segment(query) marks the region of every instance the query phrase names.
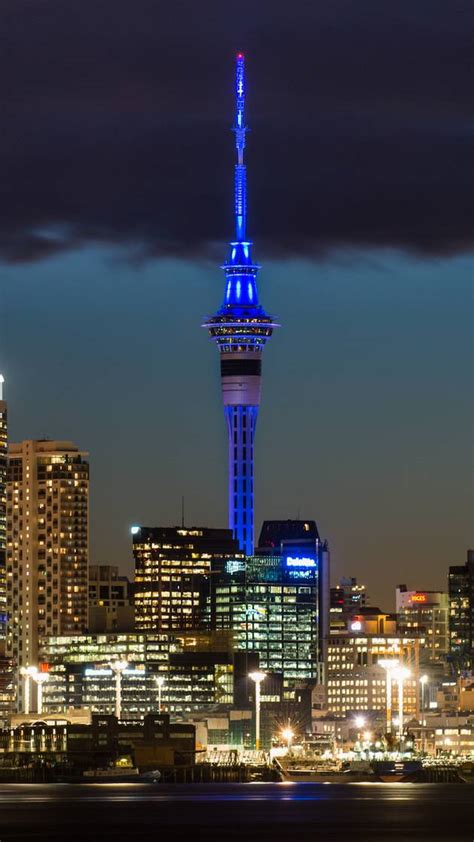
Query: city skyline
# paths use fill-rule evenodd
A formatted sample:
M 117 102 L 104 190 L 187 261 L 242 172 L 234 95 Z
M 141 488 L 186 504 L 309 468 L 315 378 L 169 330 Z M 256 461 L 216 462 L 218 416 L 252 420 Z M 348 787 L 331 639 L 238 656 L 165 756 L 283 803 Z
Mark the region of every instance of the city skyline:
M 250 58 L 253 124 L 251 224 L 265 270 L 262 275 L 267 309 L 284 317 L 285 329 L 269 352 L 256 475 L 256 528 L 266 518 L 300 516 L 315 519 L 332 548 L 333 576 L 355 575 L 367 584 L 370 597 L 390 610 L 396 584 L 445 589 L 447 565 L 462 563 L 472 539 L 472 435 L 472 307 L 466 188 L 462 186 L 466 88 L 460 85 L 447 113 L 438 89 L 463 75 L 452 46 L 461 33 L 443 29 L 443 15 L 435 9 L 418 61 L 417 84 L 402 92 L 387 118 L 380 81 L 363 75 L 348 78 L 334 34 L 316 62 L 296 57 L 292 39 L 285 43 L 284 64 L 242 28 L 240 45 Z M 215 70 L 236 51 L 224 39 L 192 78 L 196 47 L 191 43 L 187 56 L 162 55 L 147 69 L 140 67 L 130 89 L 123 74 L 114 83 L 103 78 L 104 121 L 96 133 L 96 100 L 71 72 L 63 82 L 72 91 L 82 144 L 93 131 L 98 152 L 85 171 L 92 211 L 86 211 L 81 184 L 71 182 L 66 191 L 72 202 L 59 208 L 54 178 L 67 171 L 56 154 L 52 170 L 43 141 L 49 137 L 52 151 L 71 120 L 71 107 L 58 94 L 57 79 L 44 78 L 46 102 L 56 104 L 55 119 L 41 123 L 34 156 L 19 144 L 32 176 L 48 171 L 53 177 L 37 202 L 28 201 L 29 182 L 17 173 L 17 202 L 2 237 L 3 283 L 0 304 L 0 346 L 11 441 L 44 436 L 71 439 L 92 453 L 92 562 L 119 563 L 125 573 L 131 569 L 131 523 L 174 525 L 180 521 L 181 495 L 186 497 L 186 522 L 212 526 L 226 525 L 225 439 L 217 398 L 215 357 L 196 325 L 212 309 L 220 289 L 214 261 L 223 255 L 231 209 L 225 130 L 230 122 L 231 73 L 216 78 Z M 382 55 L 387 36 L 387 23 L 375 14 L 371 20 L 371 57 L 379 61 L 386 96 L 394 92 L 394 54 Z M 121 174 L 115 188 L 129 205 L 127 214 L 110 203 L 114 154 L 128 163 L 145 202 L 139 207 Z M 176 179 L 176 157 L 170 151 L 187 119 L 192 127 L 192 151 L 179 141 L 181 178 Z M 320 33 L 340 33 L 334 12 L 314 10 Z M 13 133 L 21 128 L 22 78 L 12 87 Z M 149 185 L 137 163 L 153 138 Z M 133 139 L 119 133 L 111 147 L 108 125 L 135 126 Z M 159 84 L 164 61 L 175 98 L 170 103 Z M 83 147 L 68 139 L 79 173 L 86 164 Z M 444 47 L 443 81 L 434 71 L 441 31 Z M 191 165 L 196 159 L 207 190 L 198 194 Z M 94 167 L 107 175 L 96 194 L 92 188 Z M 202 209 L 189 222 L 176 206 Z M 161 92 L 160 118 L 151 103 L 151 91 Z M 100 156 L 106 144 L 113 152 L 110 170 Z M 203 87 L 207 101 L 199 111 L 194 94 Z M 402 4 L 397 21 L 401 40 L 406 7 Z M 410 19 L 416 32 L 423 25 L 421 11 Z M 342 62 L 329 77 L 330 55 Z M 347 71 L 354 57 L 350 49 L 343 54 Z M 167 159 L 172 180 L 157 165 Z M 160 207 L 171 210 L 164 229 Z M 448 174 L 439 164 L 456 159 Z M 438 128 L 449 115 L 451 132 Z M 29 218 L 18 216 L 18 208 L 29 208 Z M 414 101 L 425 106 L 415 116 Z
M 304 839 L 456 838 L 471 832 L 474 773 L 474 318 L 474 173 L 472 149 L 472 16 L 463 0 L 403 0 L 387 6 L 375 0 L 194 2 L 19 0 L 0 11 L 0 71 L 6 83 L 0 148 L 4 213 L 0 217 L 0 784 L 5 832 L 17 838 L 130 840 L 130 835 L 215 840 L 287 839 L 290 829 Z

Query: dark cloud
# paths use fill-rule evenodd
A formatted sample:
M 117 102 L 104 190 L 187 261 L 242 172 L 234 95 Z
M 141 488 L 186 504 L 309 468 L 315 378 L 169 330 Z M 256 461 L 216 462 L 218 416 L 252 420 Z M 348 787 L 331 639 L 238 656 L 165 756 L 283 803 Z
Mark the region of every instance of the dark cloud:
M 238 48 L 248 53 L 248 119 L 252 128 L 248 148 L 251 229 L 261 251 L 319 253 L 339 245 L 388 246 L 438 254 L 469 250 L 473 243 L 471 123 L 472 93 L 471 55 L 472 5 L 460 0 L 400 0 L 392 5 L 375 0 L 293 0 L 240 0 L 175 0 L 16 0 L 0 9 L 0 72 L 3 107 L 0 153 L 3 164 L 0 254 L 8 261 L 34 260 L 90 241 L 115 243 L 151 254 L 204 252 L 210 243 L 230 236 L 233 149 L 231 136 L 233 55 Z

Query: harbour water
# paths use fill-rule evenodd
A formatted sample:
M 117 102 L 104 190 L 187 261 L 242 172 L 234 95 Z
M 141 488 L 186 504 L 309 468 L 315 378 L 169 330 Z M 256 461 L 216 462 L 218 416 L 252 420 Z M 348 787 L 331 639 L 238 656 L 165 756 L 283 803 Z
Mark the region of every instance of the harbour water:
M 445 842 L 474 842 L 474 788 L 467 784 L 371 784 L 253 783 L 249 784 L 174 785 L 112 784 L 69 785 L 65 784 L 12 784 L 0 786 L 0 842 L 27 840 L 55 842 L 70 842 L 94 840 L 158 840 L 162 842 L 186 840 L 258 842 L 346 840 L 351 842 L 441 840 Z

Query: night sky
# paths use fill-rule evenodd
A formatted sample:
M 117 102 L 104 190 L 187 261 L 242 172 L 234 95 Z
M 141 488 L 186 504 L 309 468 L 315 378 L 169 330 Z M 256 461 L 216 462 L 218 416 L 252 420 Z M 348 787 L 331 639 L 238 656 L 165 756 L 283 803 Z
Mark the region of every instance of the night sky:
M 466 547 L 473 544 L 473 282 L 472 4 L 458 0 L 371 1 L 189 0 L 167 3 L 156 0 L 16 0 L 0 9 L 2 100 L 0 254 L 0 368 L 5 374 L 11 439 L 47 437 L 71 439 L 90 452 L 92 484 L 92 562 L 114 563 L 131 572 L 130 524 L 178 524 L 184 493 L 187 523 L 226 526 L 226 432 L 220 398 L 218 354 L 199 323 L 220 304 L 225 286 L 220 269 L 232 231 L 234 54 L 241 49 L 246 54 L 250 232 L 261 264 L 260 300 L 283 324 L 265 352 L 263 392 L 256 447 L 256 532 L 263 518 L 313 517 L 332 548 L 333 576 L 356 575 L 383 609 L 394 610 L 394 586 L 445 588 L 447 565 L 464 563 Z

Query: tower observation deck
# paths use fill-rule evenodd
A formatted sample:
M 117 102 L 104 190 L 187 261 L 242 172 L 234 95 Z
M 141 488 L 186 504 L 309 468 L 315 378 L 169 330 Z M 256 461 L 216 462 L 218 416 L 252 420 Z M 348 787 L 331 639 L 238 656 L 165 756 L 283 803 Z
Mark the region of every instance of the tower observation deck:
M 222 268 L 225 274 L 225 293 L 222 305 L 215 315 L 208 318 L 203 325 L 217 345 L 220 355 L 222 395 L 228 430 L 229 491 L 229 526 L 243 551 L 252 556 L 254 543 L 254 439 L 260 401 L 262 357 L 264 346 L 278 325 L 259 303 L 257 284 L 257 276 L 260 266 L 253 261 L 251 251 L 252 244 L 247 236 L 247 185 L 244 155 L 247 128 L 244 115 L 245 97 L 245 74 L 244 57 L 240 52 L 236 59 L 236 112 L 234 129 L 237 158 L 234 173 L 234 202 L 235 236 L 231 243 L 229 256 Z

